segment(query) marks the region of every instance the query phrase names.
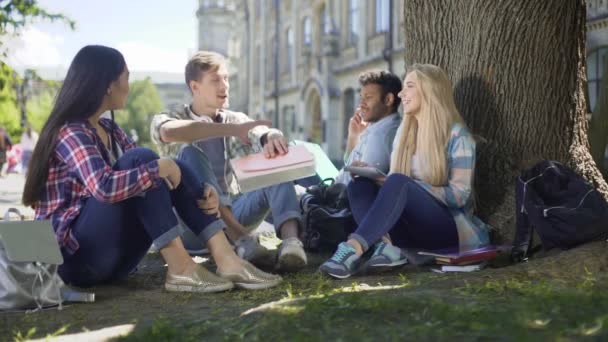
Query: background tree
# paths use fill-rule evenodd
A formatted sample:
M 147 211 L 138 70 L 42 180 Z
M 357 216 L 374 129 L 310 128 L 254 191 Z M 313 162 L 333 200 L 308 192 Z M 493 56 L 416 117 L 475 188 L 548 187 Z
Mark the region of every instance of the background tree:
M 139 139 L 137 144 L 152 147 L 150 139 L 149 127 L 150 128 L 150 116 L 164 109 L 159 94 L 156 87 L 148 77 L 145 80 L 130 82 L 130 91 L 125 110 L 120 112 L 117 112 L 115 118 L 118 124 L 129 134 L 132 129 L 136 131 Z
M 512 237 L 514 214 L 514 180 L 521 170 L 543 159 L 558 160 L 570 166 L 594 184 L 607 199 L 608 188 L 588 150 L 585 91 L 586 82 L 585 49 L 585 4 L 583 0 L 502 0 L 406 0 L 405 5 L 404 31 L 407 44 L 406 64 L 417 62 L 437 64 L 446 70 L 455 86 L 455 94 L 458 107 L 473 132 L 481 136 L 485 142 L 479 143 L 476 184 L 479 215 L 498 228 L 503 236 Z
M 68 25 L 71 29 L 75 29 L 75 22 L 62 14 L 50 12 L 42 8 L 38 5 L 36 0 L 0 0 L 0 54 L 3 60 L 8 55 L 8 51 L 4 45 L 4 38 L 9 35 L 18 35 L 22 28 L 36 20 L 40 20 L 61 21 Z M 16 75 L 15 71 L 7 64 L 0 59 L 0 114 L 0 124 L 6 127 L 12 138 L 16 138 L 20 136 L 22 128 L 20 124 L 20 115 L 15 92 L 15 86 L 20 80 Z

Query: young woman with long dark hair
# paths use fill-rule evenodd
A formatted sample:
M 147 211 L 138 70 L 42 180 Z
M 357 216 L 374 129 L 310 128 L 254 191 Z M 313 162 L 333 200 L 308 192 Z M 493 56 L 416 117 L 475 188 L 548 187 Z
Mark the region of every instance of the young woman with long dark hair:
M 281 281 L 281 277 L 262 272 L 236 255 L 224 235 L 225 223 L 217 217 L 219 200 L 216 190 L 211 186 L 197 182 L 191 170 L 180 163 L 168 158 L 159 158 L 155 152 L 144 148 L 137 148 L 127 135 L 112 121 L 101 116 L 105 112 L 124 108 L 129 90 L 128 69 L 122 55 L 115 49 L 103 46 L 86 46 L 77 53 L 71 65 L 34 150 L 23 195 L 23 204 L 35 207 L 36 219 L 51 219 L 64 259 L 58 271 L 66 283 L 78 286 L 90 286 L 124 278 L 133 271 L 155 241 L 168 266 L 165 287 L 169 291 L 214 292 L 227 290 L 233 287 L 252 289 L 272 287 Z M 179 236 L 178 221 L 173 211 L 173 206 L 191 230 L 207 245 L 218 267 L 217 276 L 194 262 L 184 248 Z

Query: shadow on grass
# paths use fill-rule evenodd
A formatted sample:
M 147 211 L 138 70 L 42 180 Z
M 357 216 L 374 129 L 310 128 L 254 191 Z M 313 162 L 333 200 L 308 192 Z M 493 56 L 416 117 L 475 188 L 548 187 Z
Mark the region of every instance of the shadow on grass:
M 407 281 L 393 286 L 370 286 L 354 284 L 336 288 L 323 286 L 323 280 L 316 280 L 322 290 L 302 296 L 286 296 L 283 300 L 264 304 L 232 317 L 216 317 L 191 321 L 186 323 L 167 317 L 157 320 L 150 326 L 120 340 L 123 341 L 180 340 L 186 341 L 209 340 L 329 340 L 340 339 L 344 340 L 463 339 L 539 339 L 548 340 L 577 338 L 607 339 L 608 335 L 608 293 L 596 283 L 583 283 L 577 287 L 565 287 L 547 282 L 534 282 L 527 280 L 491 280 L 457 287 L 447 291 L 421 288 Z

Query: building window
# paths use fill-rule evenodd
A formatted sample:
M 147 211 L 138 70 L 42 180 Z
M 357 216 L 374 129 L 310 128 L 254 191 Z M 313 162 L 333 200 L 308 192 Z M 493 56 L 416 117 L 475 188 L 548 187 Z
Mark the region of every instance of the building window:
M 309 17 L 305 17 L 303 21 L 303 42 L 305 46 L 310 46 L 312 43 L 312 35 L 311 20 Z
M 275 64 L 275 54 L 276 42 L 275 35 L 270 36 L 270 50 L 265 50 L 265 56 L 264 67 L 266 71 L 265 74 L 266 80 L 266 84 L 274 82 Z
M 331 19 L 327 10 L 325 6 L 322 8 L 320 17 L 321 19 L 321 23 L 320 21 L 321 28 L 320 32 L 321 32 L 326 35 L 330 33 L 332 28 L 331 23 Z
M 290 27 L 286 33 L 286 58 L 284 66 L 285 66 L 284 72 L 290 72 L 291 70 L 293 54 L 293 46 L 294 42 L 293 31 Z
M 375 32 L 380 33 L 387 32 L 389 28 L 389 0 L 376 0 L 375 5 Z
M 351 45 L 356 45 L 358 40 L 359 34 L 359 0 L 349 0 L 348 14 L 348 18 L 349 36 L 348 38 Z
M 254 65 L 253 69 L 254 75 L 254 85 L 259 85 L 260 78 L 261 58 L 261 49 L 260 45 L 256 45 L 254 53 L 254 59 L 253 57 Z
M 292 136 L 293 133 L 292 128 L 292 120 L 293 118 L 291 114 L 292 111 L 291 106 L 286 106 L 284 107 L 283 108 L 283 113 L 281 129 L 288 139 Z
M 262 5 L 261 0 L 255 0 L 255 14 L 256 18 L 260 18 L 262 13 L 261 7 Z
M 588 90 L 589 104 L 588 109 L 591 113 L 595 108 L 596 104 L 599 98 L 601 92 L 602 78 L 605 71 L 604 67 L 606 64 L 606 58 L 608 58 L 608 46 L 603 46 L 590 53 L 587 58 L 587 74 Z
M 355 94 L 353 89 L 349 88 L 344 92 L 343 107 L 342 132 L 342 150 L 345 150 L 346 146 L 346 142 L 348 137 L 348 128 L 350 120 L 353 115 L 355 111 Z

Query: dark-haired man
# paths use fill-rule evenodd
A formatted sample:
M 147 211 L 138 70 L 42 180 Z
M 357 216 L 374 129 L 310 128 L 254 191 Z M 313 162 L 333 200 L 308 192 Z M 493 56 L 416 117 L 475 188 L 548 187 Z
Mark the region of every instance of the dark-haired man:
M 401 117 L 398 112 L 400 103 L 398 95 L 402 87 L 402 82 L 397 76 L 387 71 L 370 71 L 360 74 L 359 81 L 361 86 L 360 95 L 360 103 L 349 123 L 347 143 L 345 154 L 345 165 L 358 164 L 364 164 L 377 168 L 386 174 L 390 168 L 390 157 L 394 137 L 401 122 Z M 335 181 L 346 184 L 351 181 L 351 174 L 342 170 Z

